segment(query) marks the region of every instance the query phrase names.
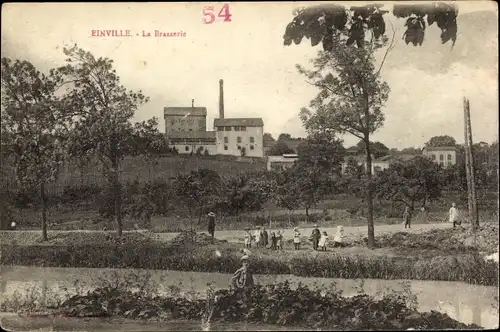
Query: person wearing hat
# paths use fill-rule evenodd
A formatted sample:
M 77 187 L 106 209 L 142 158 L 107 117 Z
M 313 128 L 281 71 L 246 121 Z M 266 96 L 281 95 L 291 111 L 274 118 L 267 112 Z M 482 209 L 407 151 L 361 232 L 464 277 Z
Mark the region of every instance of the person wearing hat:
M 233 289 L 242 289 L 249 288 L 254 286 L 254 281 L 253 276 L 249 269 L 249 256 L 243 255 L 241 258 L 242 267 L 237 270 L 234 274 L 231 280 L 231 285 Z
M 300 235 L 301 235 L 296 226 L 294 229 L 294 240 L 293 238 L 294 246 L 295 250 L 299 250 L 300 248 Z
M 209 212 L 211 213 L 208 213 L 208 233 L 213 237 L 214 237 L 215 227 L 215 215 L 213 212 Z
M 258 249 L 261 245 L 262 240 L 261 239 L 261 233 L 260 226 L 257 226 L 255 231 L 254 234 L 254 239 L 257 247 Z
M 245 248 L 251 248 L 251 244 L 252 236 L 250 233 L 250 229 L 248 228 L 249 227 L 245 228 L 245 233 L 244 238 Z
M 314 251 L 318 249 L 318 245 L 321 235 L 321 233 L 319 229 L 317 224 L 315 224 L 312 232 L 311 237 Z

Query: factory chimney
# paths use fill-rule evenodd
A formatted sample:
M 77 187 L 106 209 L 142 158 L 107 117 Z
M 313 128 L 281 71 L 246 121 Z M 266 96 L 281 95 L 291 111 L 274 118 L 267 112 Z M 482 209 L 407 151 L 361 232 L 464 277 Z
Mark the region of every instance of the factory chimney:
M 194 99 L 192 99 L 192 108 L 194 108 Z
M 224 107 L 223 90 L 223 81 L 221 78 L 219 81 L 219 118 L 222 119 L 224 118 Z

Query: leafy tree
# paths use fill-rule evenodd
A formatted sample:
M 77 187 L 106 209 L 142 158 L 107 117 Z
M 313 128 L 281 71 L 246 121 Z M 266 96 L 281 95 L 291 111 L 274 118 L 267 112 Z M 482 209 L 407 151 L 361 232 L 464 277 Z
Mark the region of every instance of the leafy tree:
M 410 147 L 409 148 L 405 148 L 400 151 L 401 154 L 421 154 L 422 152 L 422 150 L 418 148 Z
M 320 90 L 318 95 L 310 104 L 310 109 L 305 108 L 301 111 L 300 116 L 308 133 L 316 133 L 320 132 L 331 135 L 338 133 L 349 133 L 365 142 L 366 163 L 368 183 L 371 182 L 372 151 L 370 141 L 370 135 L 383 125 L 384 117 L 382 111 L 389 94 L 389 86 L 381 80 L 379 73 L 382 65 L 376 70 L 374 63 L 374 48 L 356 48 L 344 45 L 340 39 L 334 38 L 335 47 L 329 52 L 320 51 L 318 57 L 313 60 L 313 70 L 307 70 L 297 64 L 299 71 L 307 77 L 311 84 L 315 86 Z M 368 245 L 374 247 L 373 204 L 372 189 L 369 185 L 365 193 L 368 206 L 367 220 L 368 224 Z
M 300 204 L 305 208 L 307 217 L 309 217 L 309 209 L 324 199 L 326 195 L 334 192 L 334 178 L 339 178 L 341 174 L 341 165 L 345 151 L 341 140 L 336 140 L 332 142 L 318 137 L 311 137 L 302 141 L 298 148 L 298 159 L 293 167 L 293 181 L 295 185 L 296 195 Z
M 292 139 L 291 135 L 287 133 L 281 133 L 278 138 L 278 141 L 287 140 Z
M 419 156 L 407 162 L 395 162 L 387 169 L 381 172 L 377 178 L 375 184 L 377 197 L 395 202 L 399 202 L 403 203 L 413 211 L 415 207 L 415 203 L 420 202 L 424 206 L 428 200 L 439 198 L 441 195 L 442 186 L 441 171 L 440 166 L 427 158 Z
M 289 168 L 279 171 L 273 172 L 272 193 L 273 191 L 272 197 L 277 206 L 287 209 L 289 213 L 289 224 L 291 224 L 290 214 L 292 210 L 296 210 L 300 203 L 299 198 L 297 194 L 297 187 L 295 183 L 294 170 L 293 168 Z
M 324 51 L 330 51 L 337 47 L 338 42 L 334 40 L 342 34 L 342 42 L 349 46 L 354 44 L 359 48 L 366 46 L 367 33 L 374 41 L 383 41 L 385 37 L 386 25 L 383 15 L 389 12 L 380 8 L 384 5 L 372 4 L 364 6 L 352 6 L 348 8 L 338 4 L 321 4 L 298 8 L 293 12 L 294 18 L 286 27 L 284 37 L 284 45 L 300 44 L 304 37 L 310 40 L 313 47 L 321 42 Z M 451 40 L 454 46 L 457 35 L 457 22 L 458 8 L 453 4 L 446 4 L 441 2 L 423 4 L 395 4 L 393 8 L 393 15 L 398 18 L 406 18 L 406 25 L 407 29 L 403 36 L 406 44 L 412 43 L 415 47 L 422 45 L 424 39 L 426 26 L 425 17 L 429 26 L 435 23 L 441 30 L 441 40 L 443 44 Z
M 379 158 L 390 154 L 390 152 L 389 148 L 382 143 L 377 141 L 378 142 L 373 142 L 371 143 L 372 149 L 373 154 L 375 158 Z M 358 148 L 362 151 L 366 150 L 365 144 L 363 140 L 360 140 L 357 145 Z
M 263 138 L 264 140 L 268 140 L 275 141 L 275 140 L 271 134 L 269 133 L 264 133 Z
M 2 145 L 10 147 L 10 151 L 15 154 L 15 172 L 17 180 L 23 188 L 36 188 L 38 192 L 41 206 L 42 232 L 43 240 L 47 241 L 47 214 L 48 204 L 46 194 L 46 184 L 55 181 L 64 156 L 66 131 L 66 118 L 61 106 L 57 92 L 61 83 L 61 78 L 56 71 L 52 70 L 48 76 L 40 72 L 28 61 L 12 60 L 8 58 L 1 59 L 2 105 L 1 119 L 2 139 Z
M 132 124 L 131 120 L 139 106 L 147 102 L 148 98 L 140 92 L 129 91 L 121 85 L 119 77 L 113 67 L 113 61 L 108 58 L 98 58 L 76 46 L 69 48 L 64 48 L 64 53 L 67 57 L 67 65 L 58 69 L 64 75 L 69 91 L 66 96 L 67 107 L 73 111 L 73 125 L 71 145 L 71 155 L 77 157 L 83 154 L 89 154 L 97 157 L 104 170 L 107 179 L 113 191 L 114 199 L 114 215 L 117 226 L 118 236 L 122 235 L 122 186 L 120 177 L 122 162 L 125 156 L 151 154 L 151 151 L 162 145 L 157 129 L 157 120 L 153 119 L 146 122 Z
M 268 153 L 268 155 L 276 156 L 280 156 L 284 154 L 287 154 L 294 153 L 294 150 L 289 147 L 285 143 L 278 140 L 269 150 Z
M 201 170 L 191 172 L 190 174 L 178 176 L 175 182 L 175 193 L 181 198 L 182 202 L 192 215 L 198 217 L 198 222 L 201 223 L 201 220 L 207 209 L 209 209 L 221 201 L 221 196 L 225 189 L 225 186 L 218 174 L 215 171 L 207 169 L 199 169 Z
M 457 144 L 454 138 L 450 136 L 446 135 L 441 135 L 443 136 L 435 136 L 433 137 L 427 142 L 425 144 L 426 147 L 455 147 Z
M 360 180 L 364 172 L 364 168 L 362 164 L 360 165 L 356 160 L 354 157 L 349 157 L 346 163 L 345 174 L 349 176 Z

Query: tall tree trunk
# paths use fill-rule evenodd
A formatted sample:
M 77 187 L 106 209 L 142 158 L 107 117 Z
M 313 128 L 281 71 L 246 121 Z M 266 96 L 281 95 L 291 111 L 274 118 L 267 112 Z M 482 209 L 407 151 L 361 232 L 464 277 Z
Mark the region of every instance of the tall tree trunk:
M 375 244 L 374 233 L 373 207 L 372 177 L 372 165 L 371 150 L 369 138 L 369 134 L 366 134 L 364 139 L 365 143 L 366 159 L 366 164 L 367 186 L 366 190 L 367 210 L 368 237 L 368 247 L 374 248 Z
M 117 226 L 117 232 L 119 237 L 121 237 L 123 232 L 122 217 L 122 203 L 121 186 L 119 181 L 118 174 L 115 175 L 114 184 L 114 191 L 115 199 L 114 201 L 115 219 Z
M 42 213 L 42 235 L 43 241 L 48 241 L 47 230 L 47 204 L 45 192 L 45 183 L 42 182 L 40 185 L 40 194 Z
M 310 218 L 309 215 L 309 208 L 307 205 L 305 208 L 306 218 L 308 222 Z

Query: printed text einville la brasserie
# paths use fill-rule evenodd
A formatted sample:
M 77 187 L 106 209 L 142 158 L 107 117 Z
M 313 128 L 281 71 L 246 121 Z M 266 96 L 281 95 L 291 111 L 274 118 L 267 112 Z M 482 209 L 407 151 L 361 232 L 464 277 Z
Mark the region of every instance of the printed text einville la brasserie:
M 163 38 L 168 37 L 166 38 L 175 37 L 186 37 L 186 32 L 182 31 L 172 32 L 167 32 L 158 30 L 154 30 L 153 32 L 142 30 L 141 33 L 135 33 L 130 30 L 121 30 L 108 29 L 104 30 L 90 30 L 91 37 L 131 37 L 135 36 L 140 37 L 150 37 Z

